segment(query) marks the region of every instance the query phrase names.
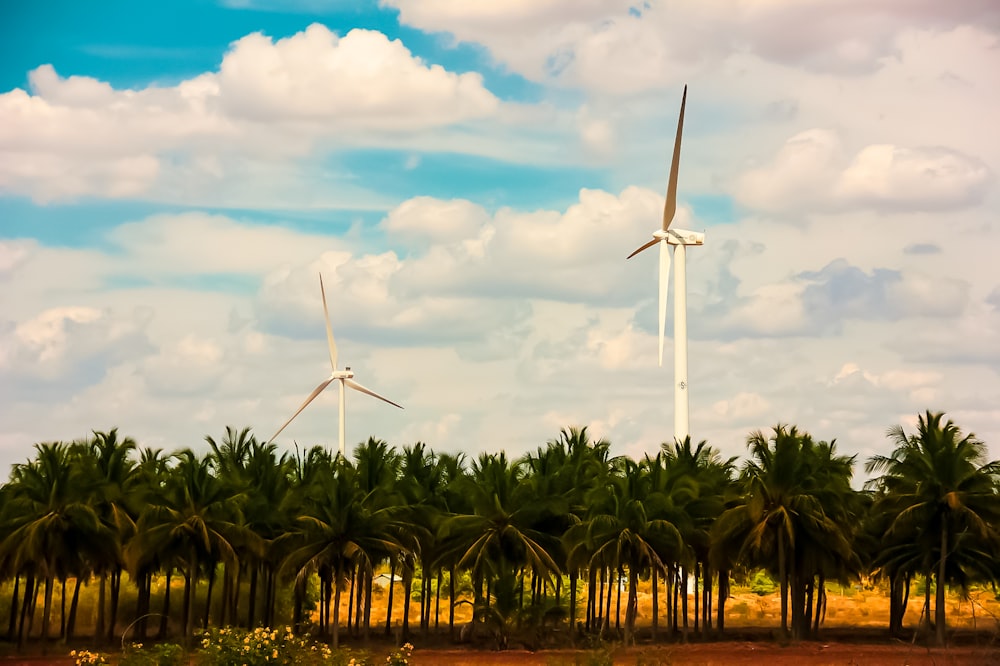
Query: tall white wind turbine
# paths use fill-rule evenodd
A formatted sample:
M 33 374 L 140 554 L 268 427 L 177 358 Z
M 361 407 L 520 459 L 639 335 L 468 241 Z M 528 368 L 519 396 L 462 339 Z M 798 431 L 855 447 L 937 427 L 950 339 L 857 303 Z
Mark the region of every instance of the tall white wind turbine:
M 269 441 L 273 441 L 315 398 L 333 382 L 337 381 L 340 385 L 339 404 L 339 452 L 341 456 L 345 455 L 346 413 L 346 404 L 345 387 L 364 393 L 396 407 L 402 409 L 402 406 L 366 388 L 353 380 L 354 374 L 349 366 L 342 370 L 337 370 L 337 349 L 332 330 L 322 277 L 321 273 L 319 278 L 324 312 L 331 367 L 332 371 L 330 377 L 319 384 L 305 400 L 295 413 L 282 425 Z
M 658 243 L 660 252 L 659 269 L 658 319 L 659 323 L 659 363 L 662 367 L 666 319 L 666 309 L 671 261 L 669 246 L 673 246 L 675 283 L 674 314 L 675 396 L 675 413 L 674 436 L 681 441 L 689 435 L 688 367 L 686 307 L 686 245 L 703 245 L 704 233 L 669 228 L 676 212 L 677 184 L 687 87 L 685 85 L 683 93 L 672 158 L 661 228 L 653 233 L 653 239 L 630 254 L 628 259 Z

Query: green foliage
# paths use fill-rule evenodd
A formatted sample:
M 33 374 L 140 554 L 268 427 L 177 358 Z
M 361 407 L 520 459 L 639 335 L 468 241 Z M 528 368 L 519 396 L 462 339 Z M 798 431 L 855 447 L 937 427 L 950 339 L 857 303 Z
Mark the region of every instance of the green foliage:
M 777 584 L 773 580 L 765 571 L 758 571 L 753 577 L 750 584 L 750 590 L 759 596 L 767 596 L 774 593 L 777 588 Z
M 308 664 L 331 663 L 334 654 L 328 646 L 295 636 L 289 626 L 282 629 L 259 628 L 249 631 L 233 628 L 214 629 L 202 635 L 198 663 L 207 666 L 229 666 L 240 664 L 247 666 Z M 346 663 L 363 664 L 364 661 L 348 659 Z
M 132 643 L 123 653 L 121 658 L 118 662 L 119 666 L 179 666 L 185 663 L 185 654 L 183 649 L 180 645 L 169 643 L 156 644 L 146 649 L 142 643 Z

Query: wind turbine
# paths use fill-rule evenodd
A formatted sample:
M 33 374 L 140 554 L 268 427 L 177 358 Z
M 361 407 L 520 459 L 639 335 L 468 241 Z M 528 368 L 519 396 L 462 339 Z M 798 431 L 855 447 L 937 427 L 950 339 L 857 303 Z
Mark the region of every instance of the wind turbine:
M 674 314 L 675 398 L 675 417 L 674 432 L 675 438 L 682 440 L 689 435 L 688 369 L 686 306 L 686 245 L 703 245 L 704 233 L 669 228 L 676 211 L 677 188 L 680 153 L 687 88 L 685 84 L 675 140 L 661 228 L 653 233 L 653 239 L 640 247 L 629 255 L 629 259 L 654 245 L 659 244 L 659 291 L 658 295 L 659 335 L 659 365 L 662 366 L 666 317 L 666 307 L 671 261 L 669 246 L 673 246 L 675 283 Z
M 340 385 L 339 404 L 339 452 L 342 457 L 345 453 L 345 437 L 346 429 L 345 425 L 346 407 L 345 387 L 353 389 L 376 398 L 401 409 L 402 406 L 370 390 L 353 380 L 354 374 L 349 366 L 342 370 L 337 370 L 337 347 L 333 336 L 322 277 L 321 273 L 319 277 L 324 312 L 330 360 L 332 371 L 330 377 L 319 384 L 306 399 L 298 409 L 278 430 L 268 441 L 272 441 L 324 390 L 333 382 L 337 381 Z

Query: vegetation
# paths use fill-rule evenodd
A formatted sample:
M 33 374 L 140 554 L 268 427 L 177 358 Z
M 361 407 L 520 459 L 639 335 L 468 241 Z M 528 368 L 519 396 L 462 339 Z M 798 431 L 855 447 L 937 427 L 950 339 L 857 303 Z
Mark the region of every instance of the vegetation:
M 707 442 L 674 441 L 640 460 L 611 456 L 608 441 L 591 441 L 585 429 L 570 429 L 518 461 L 487 452 L 468 462 L 463 455 L 437 454 L 421 443 L 398 450 L 377 439 L 361 443 L 348 460 L 317 447 L 290 455 L 258 441 L 249 430 L 228 428 L 219 442 L 208 436 L 204 456 L 187 449 L 167 456 L 109 430 L 84 441 L 35 444 L 35 457 L 13 468 L 9 481 L 0 488 L 0 581 L 10 596 L 0 600 L 1 635 L 18 644 L 73 639 L 81 585 L 97 587 L 96 646 L 123 635 L 139 642 L 169 636 L 191 649 L 200 646 L 226 664 L 229 649 L 253 648 L 256 660 L 269 663 L 307 645 L 298 636 L 310 635 L 338 649 L 343 631 L 366 640 L 374 630 L 400 639 L 439 628 L 443 598 L 448 631 L 455 641 L 477 635 L 503 649 L 515 631 L 565 637 L 564 642 L 636 641 L 639 581 L 648 581 L 653 595 L 652 637 L 722 634 L 731 581 L 738 577 L 763 590 L 773 581 L 781 595 L 780 630 L 793 641 L 816 635 L 824 621 L 827 582 L 882 578 L 891 589 L 890 631 L 899 633 L 914 578 L 926 578 L 922 628 L 940 644 L 946 640 L 945 587 L 997 583 L 1000 572 L 1000 462 L 986 462 L 984 445 L 941 415 L 927 412 L 912 435 L 897 426 L 888 431 L 895 450 L 864 463 L 873 478 L 862 491 L 851 487 L 856 460 L 791 425 L 748 435 L 748 460 L 724 459 Z M 419 601 L 419 616 L 392 617 L 392 594 Z M 373 593 L 387 587 L 389 600 L 385 617 L 372 618 Z M 456 628 L 455 608 L 470 602 L 474 622 Z M 134 607 L 122 608 L 123 579 L 136 590 Z M 184 581 L 180 600 L 170 596 L 171 580 Z

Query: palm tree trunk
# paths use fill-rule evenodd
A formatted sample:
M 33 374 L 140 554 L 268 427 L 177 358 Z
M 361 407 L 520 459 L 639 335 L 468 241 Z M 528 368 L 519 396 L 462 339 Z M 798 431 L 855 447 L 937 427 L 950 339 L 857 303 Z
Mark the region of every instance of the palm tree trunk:
M 7 641 L 13 641 L 15 632 L 17 627 L 17 611 L 19 596 L 20 574 L 15 574 L 14 579 L 14 585 L 11 598 L 8 620 Z
M 607 589 L 606 592 L 606 604 L 602 626 L 602 633 L 607 632 L 610 628 L 610 615 L 613 589 L 612 584 L 613 571 L 609 566 L 606 570 Z
M 818 638 L 819 627 L 821 622 L 821 617 L 822 611 L 825 607 L 825 600 L 826 596 L 825 587 L 825 577 L 821 572 L 818 577 L 818 584 L 816 590 L 816 598 L 815 613 L 813 621 L 813 637 Z
M 94 640 L 100 645 L 105 638 L 105 618 L 106 596 L 107 575 L 106 571 L 102 570 L 100 577 L 97 606 L 98 607 Z
M 702 605 L 703 625 L 703 630 L 706 635 L 712 628 L 712 582 L 713 572 L 707 560 L 702 564 L 703 577 Z
M 626 614 L 625 639 L 625 646 L 634 645 L 634 637 L 635 623 L 637 615 L 637 607 L 638 603 L 637 596 L 638 576 L 637 567 L 629 566 L 629 587 Z
M 455 605 L 456 601 L 455 596 L 455 567 L 451 566 L 449 570 L 449 635 L 451 640 L 454 641 L 454 625 Z
M 667 633 L 672 638 L 674 635 L 674 596 L 677 592 L 674 588 L 674 565 L 671 563 L 663 573 L 663 589 L 664 593 L 667 598 Z
M 333 614 L 332 625 L 332 646 L 334 650 L 339 649 L 340 609 L 340 604 L 341 588 L 340 583 L 341 577 L 341 566 L 338 561 L 335 571 L 335 575 L 332 583 L 334 590 Z
M 113 642 L 115 636 L 115 632 L 117 621 L 117 615 L 120 595 L 121 579 L 122 571 L 121 567 L 117 566 L 112 571 L 110 581 L 110 611 L 108 623 L 108 638 L 109 642 Z
M 576 622 L 577 600 L 577 582 L 578 572 L 576 568 L 572 568 L 569 573 L 569 583 L 570 587 L 569 594 L 569 632 L 571 645 L 575 647 L 576 641 Z
M 780 590 L 780 600 L 781 628 L 783 636 L 788 637 L 788 581 L 784 532 L 779 526 L 777 538 L 778 544 L 778 559 Z
M 390 573 L 388 597 L 387 602 L 386 617 L 384 633 L 385 636 L 389 636 L 391 632 L 391 624 L 393 608 L 394 590 L 395 575 L 396 563 L 394 558 L 390 556 Z
M 624 572 L 621 567 L 617 567 L 615 571 L 615 588 L 616 596 L 615 619 L 615 629 L 617 635 L 621 628 L 620 619 L 621 621 L 621 584 Z
M 805 584 L 805 590 L 804 594 L 805 602 L 803 612 L 802 624 L 804 629 L 803 638 L 807 635 L 812 622 L 812 614 L 813 602 L 815 594 L 815 589 L 814 578 L 811 576 Z
M 170 599 L 172 572 L 172 567 L 168 566 L 165 573 L 165 588 L 158 634 L 158 639 L 162 640 L 166 638 L 168 628 L 170 609 Z
M 66 577 L 61 577 L 60 582 L 61 586 L 60 607 L 60 627 L 59 636 L 61 640 L 65 641 L 66 633 Z
M 20 614 L 20 620 L 17 633 L 17 646 L 19 650 L 22 646 L 26 635 L 26 626 L 28 618 L 28 612 L 31 606 L 31 600 L 35 593 L 35 577 L 33 573 L 29 573 L 26 579 L 24 593 Z
M 370 635 L 370 627 L 372 600 L 373 584 L 373 577 L 374 569 L 366 570 L 364 592 L 365 597 L 364 602 L 364 618 L 363 625 L 364 639 L 367 646 Z
M 66 629 L 65 639 L 67 643 L 72 640 L 74 634 L 78 607 L 79 596 L 82 580 L 78 575 L 75 581 L 73 594 L 68 617 Z
M 403 615 L 403 638 L 409 638 L 409 625 L 410 603 L 412 588 L 412 580 L 413 574 L 412 570 L 407 568 L 404 563 L 404 568 L 402 573 L 404 586 Z
M 439 567 L 437 573 L 437 581 L 435 595 L 435 616 L 434 621 L 435 633 L 437 633 L 439 626 L 440 611 L 441 593 L 441 589 L 443 581 L 443 569 Z
M 353 565 L 351 569 L 350 586 L 348 592 L 348 606 L 347 625 L 349 634 L 353 628 L 354 603 L 355 601 L 355 585 L 356 581 L 355 568 Z
M 213 592 L 216 576 L 217 565 L 213 562 L 209 564 L 208 571 L 208 581 L 204 607 L 203 622 L 203 629 L 207 630 L 209 626 L 211 605 Z
M 651 583 L 652 605 L 652 637 L 654 644 L 657 639 L 658 635 L 659 600 L 658 599 L 658 570 L 654 564 L 651 568 Z
M 45 655 L 49 638 L 49 630 L 50 616 L 53 592 L 53 579 L 50 575 L 45 577 L 44 600 L 41 633 L 42 651 Z
M 681 579 L 680 583 L 681 591 L 681 606 L 682 628 L 682 639 L 684 643 L 688 643 L 688 572 L 686 567 L 681 567 Z
M 193 587 L 194 578 L 192 568 L 189 564 L 184 574 L 185 581 L 184 584 L 184 590 L 182 604 L 182 631 L 184 644 L 189 646 L 189 640 L 191 616 L 193 612 L 193 598 L 194 594 Z
M 694 618 L 693 631 L 695 636 L 700 636 L 700 616 L 700 600 L 699 577 L 701 567 L 700 563 L 697 559 L 695 562 L 693 582 L 694 584 L 693 596 L 694 600 Z
M 946 564 L 948 541 L 947 521 L 942 519 L 942 524 L 940 546 L 940 557 L 936 583 L 935 616 L 936 643 L 939 647 L 943 647 L 945 643 L 945 614 Z
M 931 608 L 930 603 L 932 582 L 933 578 L 929 567 L 925 574 L 925 596 L 923 612 L 923 621 L 929 632 L 931 625 L 931 616 L 930 618 Z
M 717 634 L 720 638 L 724 635 L 725 621 L 725 603 L 728 597 L 729 577 L 729 571 L 726 569 L 720 569 L 718 576 L 717 615 L 717 620 L 716 624 L 717 630 Z

